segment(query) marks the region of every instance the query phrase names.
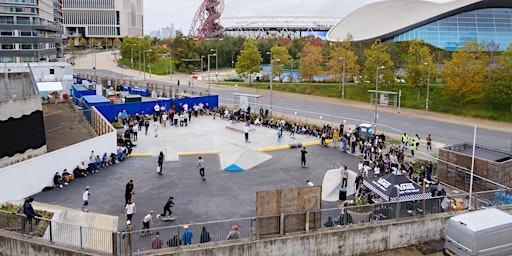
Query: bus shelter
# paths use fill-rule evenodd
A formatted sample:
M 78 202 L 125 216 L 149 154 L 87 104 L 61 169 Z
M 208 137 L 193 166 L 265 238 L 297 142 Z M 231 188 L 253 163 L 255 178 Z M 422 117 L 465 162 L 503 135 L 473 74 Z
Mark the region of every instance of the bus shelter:
M 397 107 L 399 103 L 399 94 L 398 92 L 384 91 L 369 90 L 367 91 L 371 94 L 370 103 L 373 104 L 378 104 L 381 106 L 390 106 Z
M 232 93 L 232 101 L 234 106 L 238 105 L 241 109 L 246 110 L 250 105 L 253 110 L 256 109 L 256 108 L 258 104 L 258 100 L 264 96 L 255 94 L 237 93 Z

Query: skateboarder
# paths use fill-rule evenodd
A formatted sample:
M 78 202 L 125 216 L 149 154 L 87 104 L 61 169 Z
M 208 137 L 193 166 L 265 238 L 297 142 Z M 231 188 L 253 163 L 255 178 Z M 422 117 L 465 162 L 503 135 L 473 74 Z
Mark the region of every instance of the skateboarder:
M 303 149 L 301 151 L 301 167 L 306 167 L 306 154 L 309 152 L 307 152 L 305 147 L 303 147 Z
M 158 215 L 157 214 L 157 219 L 161 217 L 165 218 L 166 217 L 166 213 L 169 212 L 169 217 L 170 217 L 172 213 L 171 208 L 174 204 L 173 199 L 175 198 L 172 196 L 170 196 L 168 200 L 164 206 L 164 212 L 162 214 Z
M 202 180 L 205 181 L 205 175 L 204 171 L 205 167 L 205 163 L 201 156 L 199 156 L 197 164 L 197 168 L 199 168 L 199 172 Z

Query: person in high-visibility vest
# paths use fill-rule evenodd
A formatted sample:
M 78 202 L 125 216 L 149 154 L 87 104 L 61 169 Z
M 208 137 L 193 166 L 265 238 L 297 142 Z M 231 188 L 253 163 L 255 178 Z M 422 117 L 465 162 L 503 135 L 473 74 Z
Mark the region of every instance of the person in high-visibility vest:
M 418 147 L 420 142 L 420 138 L 418 134 L 415 134 L 415 136 L 413 138 L 411 146 L 411 154 L 414 158 L 414 149 L 415 151 Z
M 403 149 L 401 150 L 405 150 L 407 148 L 408 144 L 408 136 L 405 132 L 402 137 Z

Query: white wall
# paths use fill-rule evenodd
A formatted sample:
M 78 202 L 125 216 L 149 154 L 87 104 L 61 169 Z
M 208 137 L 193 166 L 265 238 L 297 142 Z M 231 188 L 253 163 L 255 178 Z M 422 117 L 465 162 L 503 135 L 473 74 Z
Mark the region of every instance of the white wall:
M 71 173 L 75 166 L 83 161 L 87 162 L 92 149 L 97 154 L 105 152 L 116 152 L 116 131 L 110 133 L 87 140 L 28 160 L 0 169 L 0 204 L 8 201 L 21 199 L 39 192 L 46 186 L 53 185 L 53 176 L 56 171 L 62 172 L 63 169 L 68 169 Z

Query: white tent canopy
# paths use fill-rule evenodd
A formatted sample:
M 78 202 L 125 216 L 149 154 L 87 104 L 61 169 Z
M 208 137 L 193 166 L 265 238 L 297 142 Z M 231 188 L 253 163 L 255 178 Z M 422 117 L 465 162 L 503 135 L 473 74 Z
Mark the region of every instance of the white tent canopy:
M 62 83 L 63 82 L 37 82 L 37 85 L 39 92 L 48 92 L 59 91 L 59 92 L 63 90 Z

